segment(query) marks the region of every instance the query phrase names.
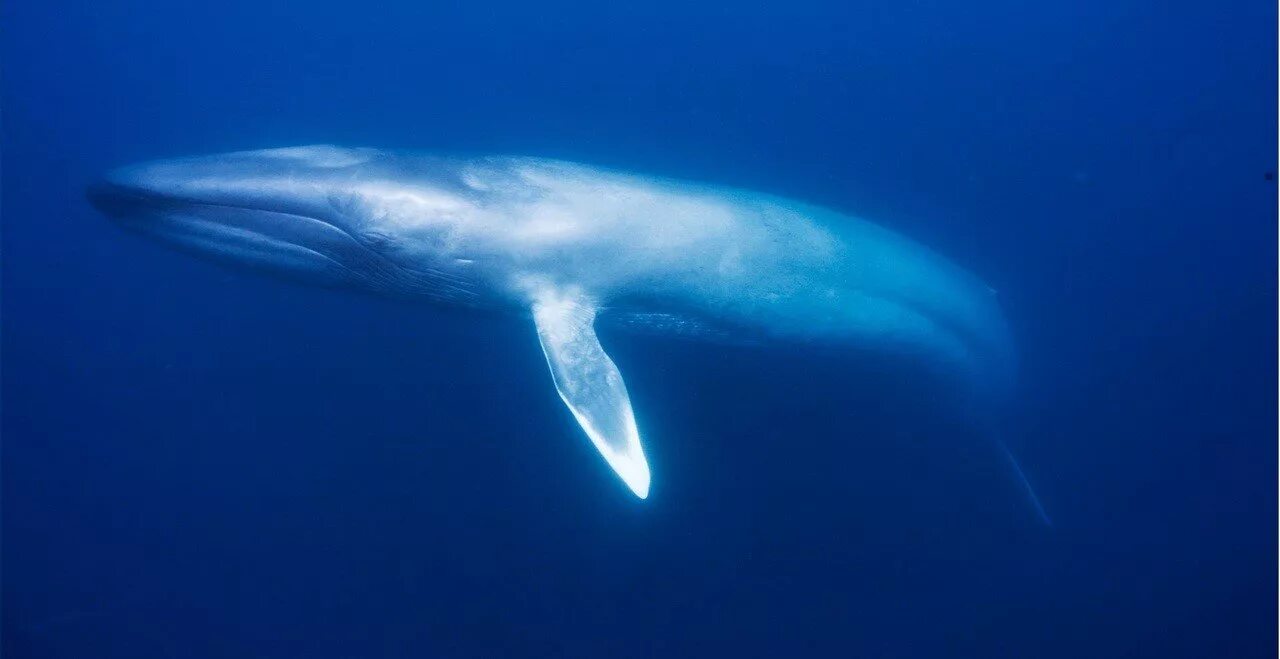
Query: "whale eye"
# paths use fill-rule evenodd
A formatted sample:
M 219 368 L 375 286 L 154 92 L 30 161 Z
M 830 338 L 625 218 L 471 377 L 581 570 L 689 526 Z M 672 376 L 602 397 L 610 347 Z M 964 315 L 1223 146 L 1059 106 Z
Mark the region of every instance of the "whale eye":
M 357 195 L 349 193 L 332 193 L 328 195 L 328 202 L 331 208 L 340 215 L 344 217 L 354 217 L 360 214 L 362 203 L 361 199 Z

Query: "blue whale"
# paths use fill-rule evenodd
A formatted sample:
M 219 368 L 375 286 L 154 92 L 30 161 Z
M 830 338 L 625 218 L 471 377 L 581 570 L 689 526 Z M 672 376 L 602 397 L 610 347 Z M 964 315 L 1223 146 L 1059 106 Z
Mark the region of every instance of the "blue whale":
M 648 497 L 651 476 L 623 377 L 596 337 L 598 322 L 709 340 L 810 343 L 902 353 L 933 365 L 981 405 L 998 404 L 1011 393 L 1015 369 L 1011 335 L 992 289 L 932 251 L 875 224 L 823 208 L 757 192 L 639 175 L 555 160 L 509 156 L 462 157 L 317 145 L 164 160 L 114 170 L 88 190 L 91 202 L 125 226 L 201 254 L 318 283 L 471 308 L 505 310 L 531 319 L 559 394 L 607 463 L 638 497 Z

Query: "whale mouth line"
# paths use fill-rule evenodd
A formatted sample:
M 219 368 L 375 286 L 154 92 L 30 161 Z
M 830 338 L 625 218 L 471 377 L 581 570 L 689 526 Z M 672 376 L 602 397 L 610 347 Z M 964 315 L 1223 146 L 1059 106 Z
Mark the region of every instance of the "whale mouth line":
M 266 213 L 297 218 L 321 223 L 332 229 L 350 235 L 345 230 L 317 216 L 273 208 L 264 204 L 231 203 L 163 192 L 152 189 L 109 182 L 99 182 L 88 187 L 86 195 L 92 205 L 115 219 L 127 221 L 132 217 L 142 216 L 149 212 L 176 211 L 204 209 L 223 209 L 237 211 Z
M 361 273 L 346 262 L 358 254 L 358 261 L 384 260 L 340 226 L 314 215 L 277 209 L 265 204 L 238 204 L 167 193 L 149 188 L 106 181 L 89 186 L 86 195 L 91 204 L 129 230 L 167 238 L 183 246 L 201 251 L 257 257 L 265 261 L 276 255 L 295 262 L 299 259 L 310 259 L 326 268 L 336 269 L 349 276 L 360 277 Z M 265 218 L 280 220 L 264 222 Z
M 389 258 L 338 223 L 298 207 L 284 207 L 267 203 L 236 203 L 162 191 L 143 186 L 123 184 L 108 180 L 90 186 L 86 194 L 91 204 L 129 230 L 169 239 L 200 252 L 205 251 L 252 257 L 269 262 L 274 252 L 287 263 L 297 264 L 299 259 L 312 261 L 326 269 L 339 271 L 346 279 L 360 282 L 367 287 L 394 294 L 401 293 L 433 299 L 465 302 L 476 296 L 466 281 L 435 269 L 412 267 Z
M 266 204 L 231 203 L 192 196 L 184 196 L 142 187 L 106 182 L 91 185 L 86 194 L 91 204 L 123 225 L 145 230 L 143 224 L 148 216 L 161 214 L 182 215 L 185 222 L 198 222 L 209 228 L 217 227 L 239 234 L 252 234 L 273 242 L 290 245 L 309 250 L 333 259 L 331 255 L 323 254 L 312 247 L 259 228 L 228 222 L 194 218 L 201 211 L 224 211 L 247 214 L 256 213 L 292 220 L 293 224 L 280 223 L 281 234 L 291 230 L 297 233 L 299 221 L 307 223 L 308 228 L 338 234 L 372 255 L 373 251 L 344 228 L 315 214 L 308 214 L 272 207 Z

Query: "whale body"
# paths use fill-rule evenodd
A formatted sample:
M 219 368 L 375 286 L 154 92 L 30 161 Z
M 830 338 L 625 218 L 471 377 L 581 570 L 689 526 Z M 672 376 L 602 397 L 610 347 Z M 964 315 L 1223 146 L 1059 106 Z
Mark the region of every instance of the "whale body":
M 595 336 L 601 322 L 707 340 L 810 343 L 902 353 L 937 367 L 974 398 L 997 402 L 1009 394 L 1015 370 L 1010 333 L 992 289 L 935 253 L 870 221 L 764 193 L 639 175 L 548 159 L 500 156 L 465 157 L 319 145 L 251 151 L 158 161 L 114 170 L 88 190 L 96 207 L 127 227 L 197 253 L 317 283 L 470 308 L 507 311 L 531 318 L 560 396 L 604 459 L 639 498 L 649 495 L 650 473 L 623 377 Z

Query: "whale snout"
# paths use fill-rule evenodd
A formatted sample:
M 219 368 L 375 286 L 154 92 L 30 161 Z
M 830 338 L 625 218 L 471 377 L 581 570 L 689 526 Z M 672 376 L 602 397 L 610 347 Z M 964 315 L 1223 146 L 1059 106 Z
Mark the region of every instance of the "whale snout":
M 132 197 L 109 182 L 99 181 L 90 184 L 86 189 L 85 194 L 86 198 L 93 207 L 104 214 L 114 219 L 129 214 L 133 206 Z
M 128 168 L 111 172 L 102 178 L 89 184 L 85 191 L 86 200 L 97 210 L 113 220 L 124 222 L 141 220 L 151 212 L 165 206 L 166 197 L 159 191 L 147 186 L 130 175 Z
M 113 220 L 137 223 L 166 209 L 177 210 L 185 206 L 221 203 L 215 186 L 211 185 L 210 173 L 198 164 L 185 161 L 157 161 L 113 169 L 87 186 L 85 193 L 87 199 L 92 206 Z
M 88 188 L 89 201 L 96 207 L 110 214 L 126 211 L 139 202 L 149 205 L 163 204 L 210 205 L 266 210 L 312 216 L 327 208 L 334 183 L 342 180 L 352 169 L 366 164 L 370 155 L 363 150 L 321 146 L 249 151 L 151 161 L 112 170 Z
M 329 200 L 332 187 L 321 176 L 302 176 L 312 171 L 314 165 L 296 156 L 287 157 L 264 152 L 246 153 L 155 161 L 112 170 L 86 188 L 86 198 L 93 207 L 125 228 L 174 247 L 220 261 L 255 267 L 297 279 L 326 284 L 342 284 L 367 279 L 374 260 L 368 249 L 354 240 L 349 218 L 335 211 Z
M 308 219 L 337 226 L 345 219 L 333 209 L 332 199 L 343 175 L 342 170 L 361 161 L 356 155 L 336 148 L 304 147 L 300 148 L 251 151 L 153 161 L 121 167 L 110 171 L 87 187 L 86 194 L 89 203 L 112 219 L 135 225 L 151 220 L 199 216 L 206 222 L 214 222 L 214 215 L 243 218 L 255 213 L 263 228 L 276 229 L 292 223 L 283 216 L 295 216 L 297 225 Z

